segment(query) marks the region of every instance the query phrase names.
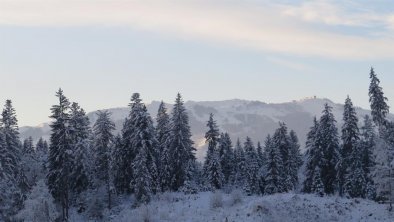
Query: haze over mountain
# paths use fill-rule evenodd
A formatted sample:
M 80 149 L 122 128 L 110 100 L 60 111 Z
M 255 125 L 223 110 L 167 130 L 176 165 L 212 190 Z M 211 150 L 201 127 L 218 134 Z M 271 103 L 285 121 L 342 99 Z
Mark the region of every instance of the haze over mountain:
M 234 145 L 238 137 L 243 142 L 246 136 L 250 136 L 256 145 L 259 140 L 262 143 L 267 134 L 272 134 L 278 126 L 278 122 L 285 122 L 289 129 L 295 130 L 299 138 L 302 149 L 303 151 L 305 146 L 306 135 L 312 124 L 314 115 L 319 118 L 324 105 L 326 103 L 333 107 L 333 111 L 339 128 L 342 124 L 343 105 L 335 103 L 328 99 L 312 97 L 295 101 L 284 103 L 266 103 L 258 101 L 252 101 L 236 99 L 221 101 L 186 101 L 185 105 L 189 113 L 189 117 L 191 129 L 197 150 L 197 156 L 200 160 L 205 154 L 205 141 L 204 137 L 206 129 L 206 124 L 210 113 L 213 113 L 221 131 L 229 133 Z M 21 139 L 31 136 L 36 140 L 41 137 L 48 139 L 50 134 L 50 129 L 47 122 L 35 127 L 20 127 Z M 129 114 L 129 107 L 107 109 L 112 113 L 112 120 L 115 122 L 118 133 L 122 127 L 124 120 Z M 147 109 L 155 119 L 160 102 L 154 101 L 147 105 Z M 366 114 L 370 114 L 369 110 L 364 109 L 357 107 L 356 110 L 361 124 L 363 118 Z M 88 114 L 92 125 L 96 121 L 97 117 L 94 111 Z M 168 111 L 171 112 L 172 104 L 167 104 Z M 394 116 L 390 114 L 389 118 L 393 120 Z

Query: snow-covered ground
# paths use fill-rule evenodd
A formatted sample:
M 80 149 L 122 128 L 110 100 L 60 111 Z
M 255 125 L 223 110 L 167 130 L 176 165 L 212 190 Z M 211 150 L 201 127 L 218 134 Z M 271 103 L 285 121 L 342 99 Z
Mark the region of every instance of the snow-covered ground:
M 372 201 L 359 199 L 348 199 L 336 197 L 319 197 L 314 195 L 296 194 L 280 194 L 268 196 L 245 196 L 238 192 L 234 192 L 229 194 L 205 192 L 194 195 L 186 195 L 179 193 L 167 193 L 156 196 L 149 205 L 132 208 L 132 201 L 127 201 L 112 210 L 110 220 L 115 222 L 162 221 L 169 221 L 173 222 L 182 221 L 196 222 L 215 221 L 242 221 L 246 222 L 263 221 L 296 222 L 317 221 L 315 222 L 336 221 L 356 222 L 363 221 L 394 221 L 394 213 L 389 212 L 386 205 L 378 204 Z

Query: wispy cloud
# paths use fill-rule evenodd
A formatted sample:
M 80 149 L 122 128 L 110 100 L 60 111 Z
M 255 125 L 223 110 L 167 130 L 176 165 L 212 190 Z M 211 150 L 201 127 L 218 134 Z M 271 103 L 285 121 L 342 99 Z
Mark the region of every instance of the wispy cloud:
M 321 1 L 317 4 L 302 4 L 298 6 L 282 5 L 266 2 L 260 5 L 253 1 L 195 0 L 69 0 L 0 0 L 0 24 L 5 25 L 32 26 L 127 26 L 139 29 L 174 35 L 175 37 L 215 42 L 232 46 L 265 51 L 305 56 L 314 56 L 353 59 L 394 58 L 394 38 L 390 35 L 384 35 L 379 37 L 357 36 L 327 30 L 308 25 L 311 21 L 319 23 L 334 25 L 374 25 L 376 21 L 385 22 L 388 26 L 394 22 L 393 15 L 378 16 L 370 13 L 348 15 L 335 5 L 325 1 Z
M 323 23 L 327 25 L 340 25 L 347 26 L 370 27 L 381 26 L 381 27 L 390 29 L 394 27 L 394 13 L 387 13 L 377 12 L 368 9 L 365 5 L 361 5 L 356 1 L 343 1 L 318 0 L 314 1 L 307 1 L 297 5 L 281 5 L 282 13 L 287 16 L 300 19 L 307 22 L 318 23 Z

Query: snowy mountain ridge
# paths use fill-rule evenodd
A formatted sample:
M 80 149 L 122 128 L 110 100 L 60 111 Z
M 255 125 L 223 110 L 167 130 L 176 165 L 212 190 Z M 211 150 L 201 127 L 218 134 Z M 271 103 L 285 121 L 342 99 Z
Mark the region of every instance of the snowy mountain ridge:
M 206 130 L 206 123 L 210 113 L 213 113 L 218 124 L 221 130 L 229 133 L 234 143 L 238 137 L 243 141 L 246 136 L 251 137 L 254 142 L 263 141 L 267 134 L 272 134 L 278 126 L 278 122 L 285 122 L 289 129 L 294 129 L 300 140 L 301 147 L 304 147 L 307 132 L 312 124 L 314 115 L 319 118 L 324 105 L 326 103 L 333 107 L 333 113 L 337 121 L 338 127 L 342 124 L 342 119 L 343 105 L 335 103 L 328 99 L 323 99 L 314 97 L 310 97 L 295 101 L 283 103 L 266 103 L 259 101 L 252 101 L 237 99 L 218 101 L 187 101 L 184 106 L 188 109 L 191 128 L 196 147 L 198 148 L 197 157 L 202 158 L 205 153 L 204 135 Z M 50 130 L 48 122 L 35 127 L 20 127 L 21 139 L 31 136 L 36 140 L 40 137 L 49 138 Z M 111 118 L 115 122 L 118 134 L 122 126 L 124 119 L 129 115 L 129 107 L 121 107 L 108 109 L 112 114 Z M 154 101 L 146 105 L 153 118 L 155 118 L 160 102 Z M 356 109 L 361 125 L 361 119 L 371 111 L 356 107 Z M 96 121 L 97 117 L 93 111 L 88 114 L 92 125 Z M 168 111 L 171 112 L 172 104 L 167 104 Z M 394 116 L 390 114 L 389 118 L 394 120 Z

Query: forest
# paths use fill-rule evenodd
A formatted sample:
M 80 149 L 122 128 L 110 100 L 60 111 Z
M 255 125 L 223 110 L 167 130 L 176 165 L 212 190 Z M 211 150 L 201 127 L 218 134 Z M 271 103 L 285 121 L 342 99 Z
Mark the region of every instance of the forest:
M 379 80 L 372 67 L 370 73 L 369 100 L 372 113 L 359 120 L 350 96 L 345 98 L 342 126 L 338 127 L 331 107 L 327 104 L 323 107 L 321 118 L 315 118 L 308 134 L 306 144 L 300 144 L 296 132 L 288 128 L 285 122 L 280 122 L 273 135 L 263 135 L 262 142 L 253 141 L 248 137 L 232 141 L 229 134 L 221 131 L 212 113 L 206 123 L 206 138 L 207 151 L 204 161 L 197 161 L 187 112 L 181 94 L 177 95 L 170 113 L 165 104 L 161 103 L 156 117 L 152 117 L 148 112 L 139 93 L 133 93 L 129 104 L 130 114 L 125 120 L 120 134 L 114 134 L 115 126 L 108 111 L 97 111 L 97 122 L 90 123 L 85 111 L 78 103 L 69 101 L 62 89 L 56 91 L 57 103 L 50 108 L 51 132 L 49 142 L 42 138 L 35 142 L 31 137 L 22 141 L 19 136 L 17 116 L 11 100 L 6 100 L 0 119 L 0 221 L 72 221 L 70 214 L 71 209 L 93 221 L 106 221 L 102 213 L 114 208 L 125 199 L 134 208 L 149 204 L 155 196 L 165 193 L 181 193 L 192 195 L 200 193 L 221 191 L 227 193 L 238 191 L 247 196 L 266 196 L 293 192 L 310 194 L 325 198 L 336 196 L 351 199 L 357 198 L 371 200 L 381 204 L 387 204 L 392 211 L 394 180 L 394 122 L 388 118 L 389 107 Z M 301 152 L 301 146 L 306 146 L 306 152 Z

